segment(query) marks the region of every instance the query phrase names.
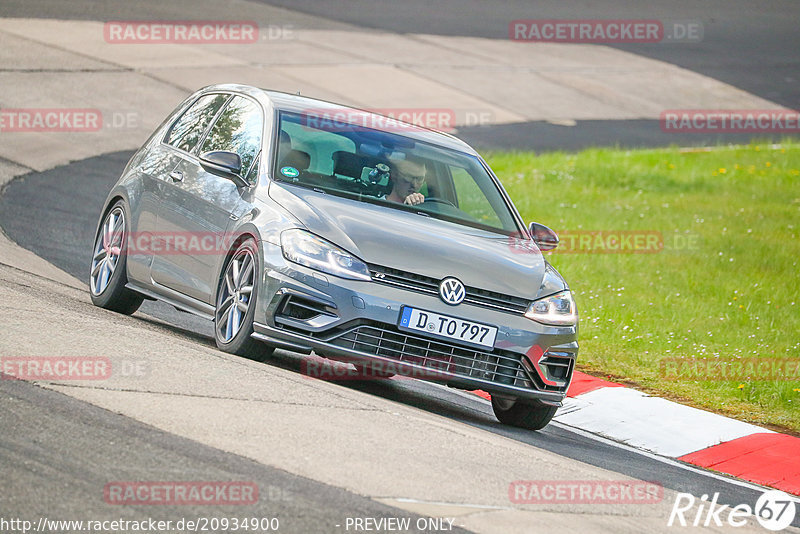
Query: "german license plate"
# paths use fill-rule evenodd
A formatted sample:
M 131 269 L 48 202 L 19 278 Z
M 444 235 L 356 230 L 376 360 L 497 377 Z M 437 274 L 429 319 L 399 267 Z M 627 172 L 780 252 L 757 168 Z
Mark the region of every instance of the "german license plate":
M 493 348 L 497 334 L 497 327 L 474 322 L 449 316 L 405 306 L 402 308 L 399 325 L 401 329 L 421 332 L 438 337 L 458 341 L 466 344 L 477 345 L 488 348 Z

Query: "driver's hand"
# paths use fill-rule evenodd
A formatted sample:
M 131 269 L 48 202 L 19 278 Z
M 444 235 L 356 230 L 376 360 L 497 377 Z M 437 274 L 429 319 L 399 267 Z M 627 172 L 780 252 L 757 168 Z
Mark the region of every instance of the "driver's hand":
M 408 205 L 416 205 L 420 204 L 425 201 L 425 197 L 420 193 L 416 192 L 412 193 L 405 198 L 404 203 Z

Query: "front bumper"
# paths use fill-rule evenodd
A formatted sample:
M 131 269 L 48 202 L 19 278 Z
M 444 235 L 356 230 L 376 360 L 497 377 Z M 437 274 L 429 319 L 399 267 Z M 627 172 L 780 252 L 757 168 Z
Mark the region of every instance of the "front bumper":
M 498 396 L 517 399 L 534 400 L 559 405 L 565 396 L 573 373 L 578 347 L 576 340 L 577 327 L 554 327 L 539 324 L 516 313 L 469 304 L 449 307 L 437 297 L 420 291 L 388 285 L 373 277 L 373 282 L 348 280 L 328 275 L 285 261 L 278 246 L 262 243 L 264 267 L 255 319 L 253 337 L 275 346 L 306 353 L 312 351 L 329 358 L 351 362 L 377 362 L 382 366 L 400 370 L 405 375 L 464 389 L 481 389 Z M 493 348 L 478 348 L 427 336 L 423 333 L 400 331 L 397 326 L 403 305 L 497 326 L 498 334 Z

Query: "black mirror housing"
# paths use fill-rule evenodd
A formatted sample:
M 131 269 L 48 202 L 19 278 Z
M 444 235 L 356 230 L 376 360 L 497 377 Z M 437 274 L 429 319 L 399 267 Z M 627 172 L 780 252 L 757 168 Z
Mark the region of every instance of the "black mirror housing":
M 241 158 L 237 153 L 228 151 L 211 151 L 203 154 L 199 158 L 201 166 L 209 173 L 232 180 L 237 186 L 244 187 L 248 185 L 246 181 L 241 176 Z
M 529 231 L 533 240 L 541 251 L 548 251 L 556 249 L 559 243 L 559 238 L 555 231 L 546 226 L 536 222 L 532 222 L 529 227 Z

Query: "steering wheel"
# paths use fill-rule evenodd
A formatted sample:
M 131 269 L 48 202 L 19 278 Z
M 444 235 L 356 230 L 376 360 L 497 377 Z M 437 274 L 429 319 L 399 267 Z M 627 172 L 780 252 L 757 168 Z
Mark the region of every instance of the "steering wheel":
M 456 208 L 455 204 L 454 204 L 448 200 L 438 197 L 426 197 L 423 203 L 428 203 L 428 202 L 445 204 L 454 207 L 452 208 Z

